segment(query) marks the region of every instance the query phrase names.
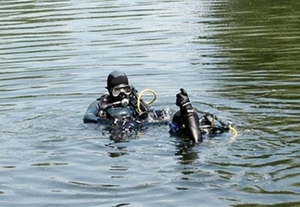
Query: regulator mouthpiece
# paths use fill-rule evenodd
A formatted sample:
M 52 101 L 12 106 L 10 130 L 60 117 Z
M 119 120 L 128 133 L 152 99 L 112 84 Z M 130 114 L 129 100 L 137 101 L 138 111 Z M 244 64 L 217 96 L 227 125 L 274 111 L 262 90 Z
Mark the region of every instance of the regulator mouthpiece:
M 126 98 L 125 98 L 121 101 L 121 105 L 125 107 L 126 106 L 128 106 L 129 102 L 130 101 Z

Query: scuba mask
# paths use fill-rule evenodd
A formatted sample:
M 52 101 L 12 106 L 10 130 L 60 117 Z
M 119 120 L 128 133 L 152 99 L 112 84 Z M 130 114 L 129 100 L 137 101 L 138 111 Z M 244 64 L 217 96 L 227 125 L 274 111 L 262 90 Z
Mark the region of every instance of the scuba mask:
M 131 87 L 127 85 L 128 86 L 116 86 L 112 88 L 111 93 L 113 97 L 117 97 L 122 93 L 123 93 L 128 96 L 129 95 L 131 94 L 132 90 L 132 88 Z
M 110 95 L 117 101 L 112 103 L 112 105 L 116 105 L 121 104 L 123 107 L 129 105 L 129 96 L 132 92 L 132 88 L 130 86 L 126 85 L 119 85 L 114 87 L 110 89 L 109 88 Z

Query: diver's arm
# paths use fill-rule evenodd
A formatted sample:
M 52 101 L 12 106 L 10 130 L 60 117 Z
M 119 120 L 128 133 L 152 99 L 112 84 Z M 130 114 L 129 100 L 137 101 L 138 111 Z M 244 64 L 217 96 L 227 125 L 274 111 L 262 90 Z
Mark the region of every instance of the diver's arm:
M 83 122 L 86 123 L 98 123 L 99 121 L 98 113 L 99 111 L 98 101 L 94 101 L 94 102 L 90 104 L 86 111 L 84 115 Z
M 185 126 L 185 130 L 190 140 L 191 140 L 196 143 L 198 142 L 202 142 L 202 137 L 201 132 L 199 126 L 199 118 L 197 114 L 194 110 L 190 101 L 187 93 L 184 89 L 180 89 L 181 92 L 177 94 L 176 99 L 176 105 L 180 107 L 180 112 L 183 123 Z

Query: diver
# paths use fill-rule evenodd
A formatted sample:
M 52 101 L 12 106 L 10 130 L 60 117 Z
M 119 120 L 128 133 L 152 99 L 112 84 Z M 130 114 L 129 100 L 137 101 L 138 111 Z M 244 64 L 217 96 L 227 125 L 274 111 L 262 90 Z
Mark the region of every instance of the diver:
M 129 85 L 128 79 L 125 73 L 117 70 L 110 73 L 107 78 L 107 86 L 108 94 L 104 94 L 92 103 L 89 106 L 84 115 L 83 122 L 86 123 L 90 123 L 105 124 L 113 129 L 118 129 L 113 131 L 117 136 L 125 131 L 138 131 L 149 125 L 158 124 L 169 124 L 170 134 L 178 136 L 186 136 L 194 143 L 202 142 L 202 134 L 214 134 L 229 131 L 230 125 L 219 121 L 213 114 L 205 114 L 199 118 L 190 101 L 187 93 L 184 89 L 180 89 L 180 93 L 176 94 L 176 105 L 181 109 L 175 113 L 171 122 L 170 119 L 170 112 L 167 110 L 155 110 L 149 107 L 149 103 L 144 102 L 141 98 L 141 94 L 139 95 L 137 90 L 133 87 Z
M 231 127 L 230 123 L 226 124 L 222 121 L 218 120 L 216 116 L 212 114 L 206 113 L 199 118 L 198 114 L 195 111 L 190 101 L 186 90 L 181 88 L 179 93 L 176 96 L 176 105 L 181 109 L 175 113 L 173 117 L 171 122 L 169 122 L 170 133 L 179 136 L 186 135 L 191 141 L 195 143 L 202 142 L 202 134 L 216 134 L 226 132 L 233 128 Z
M 110 126 L 118 127 L 124 130 L 137 130 L 149 123 L 153 124 L 168 124 L 170 119 L 170 113 L 166 110 L 155 110 L 149 107 L 149 103 L 145 103 L 138 94 L 138 91 L 134 87 L 129 85 L 129 82 L 127 76 L 124 72 L 116 70 L 110 73 L 107 78 L 107 86 L 108 94 L 104 94 L 92 103 L 88 107 L 84 115 L 83 122 L 86 123 L 91 123 L 106 124 Z
M 189 139 L 196 143 L 198 142 L 202 142 L 202 135 L 199 124 L 199 118 L 192 105 L 190 101 L 187 93 L 184 89 L 180 89 L 180 94 L 179 92 L 176 96 L 176 105 L 180 107 L 180 110 L 175 113 L 173 117 L 172 122 L 169 123 L 170 129 L 170 133 L 177 134 L 175 135 L 186 134 L 189 138 Z

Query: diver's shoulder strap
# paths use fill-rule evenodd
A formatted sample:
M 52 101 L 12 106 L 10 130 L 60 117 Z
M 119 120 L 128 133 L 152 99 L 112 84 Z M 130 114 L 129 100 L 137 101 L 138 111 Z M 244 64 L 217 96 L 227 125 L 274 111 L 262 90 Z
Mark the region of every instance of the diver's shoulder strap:
M 111 104 L 111 99 L 109 95 L 107 94 L 102 95 L 101 97 L 97 98 L 98 105 L 100 110 L 107 110 Z

